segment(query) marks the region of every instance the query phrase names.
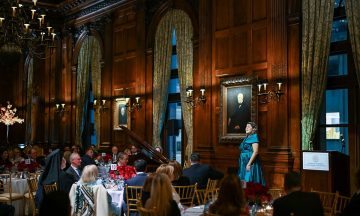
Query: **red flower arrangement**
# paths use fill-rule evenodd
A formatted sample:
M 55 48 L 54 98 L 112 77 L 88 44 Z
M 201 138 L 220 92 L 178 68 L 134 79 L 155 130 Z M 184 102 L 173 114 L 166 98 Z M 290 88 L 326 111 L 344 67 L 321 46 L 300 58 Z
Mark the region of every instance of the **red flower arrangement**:
M 249 205 L 256 204 L 260 204 L 265 202 L 269 202 L 271 200 L 271 196 L 268 192 L 268 187 L 262 185 L 262 184 L 250 182 L 248 182 L 246 183 L 246 187 L 244 190 L 246 199 L 249 204 Z
M 116 179 L 117 176 L 121 176 L 122 177 L 126 180 L 131 178 L 135 176 L 136 176 L 136 172 L 134 167 L 130 166 L 122 165 L 124 166 L 117 166 L 117 170 L 110 170 L 109 174 L 112 179 Z
M 31 164 L 26 164 L 25 161 L 23 161 L 19 163 L 17 167 L 18 171 L 24 171 L 35 172 L 37 168 L 39 168 L 40 167 L 38 163 L 34 162 L 29 163 Z
M 109 154 L 105 154 L 107 155 L 103 156 L 103 160 L 106 164 L 107 163 L 112 160 L 112 156 Z

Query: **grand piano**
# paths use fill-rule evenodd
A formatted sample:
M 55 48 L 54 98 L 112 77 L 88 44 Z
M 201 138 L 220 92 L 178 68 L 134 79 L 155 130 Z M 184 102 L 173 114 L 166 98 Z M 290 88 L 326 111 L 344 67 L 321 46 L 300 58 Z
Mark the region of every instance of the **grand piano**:
M 152 146 L 141 138 L 135 133 L 127 128 L 127 127 L 122 126 L 118 126 L 134 141 L 134 143 L 141 151 L 146 157 L 145 159 L 148 163 L 148 171 L 153 171 L 161 164 L 170 162 L 168 158 L 167 158 L 159 152 Z

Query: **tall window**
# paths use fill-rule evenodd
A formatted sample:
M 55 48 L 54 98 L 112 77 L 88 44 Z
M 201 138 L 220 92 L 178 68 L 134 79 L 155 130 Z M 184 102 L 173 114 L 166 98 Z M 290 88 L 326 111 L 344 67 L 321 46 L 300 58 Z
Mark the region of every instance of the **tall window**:
M 164 131 L 166 139 L 166 147 L 165 149 L 169 159 L 174 159 L 181 163 L 182 161 L 182 111 L 180 95 L 180 87 L 179 82 L 178 69 L 176 49 L 176 35 L 175 30 L 173 30 L 172 37 L 172 47 L 171 70 L 171 76 L 169 81 L 168 90 L 168 101 L 165 126 Z
M 324 97 L 323 106 L 320 117 L 320 130 L 318 135 L 319 139 L 320 149 L 330 151 L 338 151 L 349 155 L 349 142 L 350 144 L 349 129 L 351 126 L 349 120 L 352 115 L 349 111 L 349 107 L 355 101 L 349 100 L 349 96 L 353 94 L 353 87 L 354 71 L 350 66 L 352 61 L 350 40 L 348 34 L 347 18 L 345 12 L 345 0 L 335 0 L 334 17 L 332 27 L 330 53 L 328 61 L 327 80 L 327 85 Z

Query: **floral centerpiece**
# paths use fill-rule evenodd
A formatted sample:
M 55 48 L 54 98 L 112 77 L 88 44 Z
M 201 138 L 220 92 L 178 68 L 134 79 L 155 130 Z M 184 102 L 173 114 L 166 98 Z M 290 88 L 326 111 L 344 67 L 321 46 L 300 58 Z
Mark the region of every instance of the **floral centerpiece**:
M 248 203 L 250 206 L 255 204 L 260 205 L 263 203 L 265 203 L 270 202 L 271 198 L 271 196 L 268 192 L 268 187 L 262 185 L 262 184 L 250 182 L 247 182 L 244 190 L 246 199 Z
M 36 162 L 30 162 L 30 164 L 26 164 L 25 161 L 23 161 L 19 163 L 17 167 L 18 171 L 22 171 L 35 172 L 37 168 L 40 168 L 40 165 Z
M 112 179 L 116 179 L 118 175 L 126 180 L 136 176 L 136 172 L 134 167 L 130 166 L 122 165 L 124 166 L 117 166 L 117 170 L 110 170 L 109 174 Z
M 24 119 L 22 119 L 15 115 L 17 111 L 17 109 L 16 108 L 12 108 L 12 106 L 8 100 L 7 105 L 8 106 L 2 107 L 0 109 L 0 122 L 6 125 L 7 127 L 7 143 L 8 141 L 9 126 L 14 124 L 16 123 L 20 123 L 20 124 L 24 122 Z

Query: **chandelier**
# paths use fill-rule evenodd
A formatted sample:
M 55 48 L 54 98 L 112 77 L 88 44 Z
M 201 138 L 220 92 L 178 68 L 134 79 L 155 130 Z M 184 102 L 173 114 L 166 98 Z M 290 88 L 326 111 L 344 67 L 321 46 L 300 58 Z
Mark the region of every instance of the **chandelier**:
M 56 37 L 53 27 L 47 22 L 47 18 L 44 10 L 37 7 L 37 0 L 31 0 L 33 2 L 17 0 L 1 0 L 0 7 L 0 53 L 4 56 L 21 56 L 22 53 L 27 52 L 35 57 L 44 58 L 46 53 L 46 49 L 55 47 L 54 44 Z

